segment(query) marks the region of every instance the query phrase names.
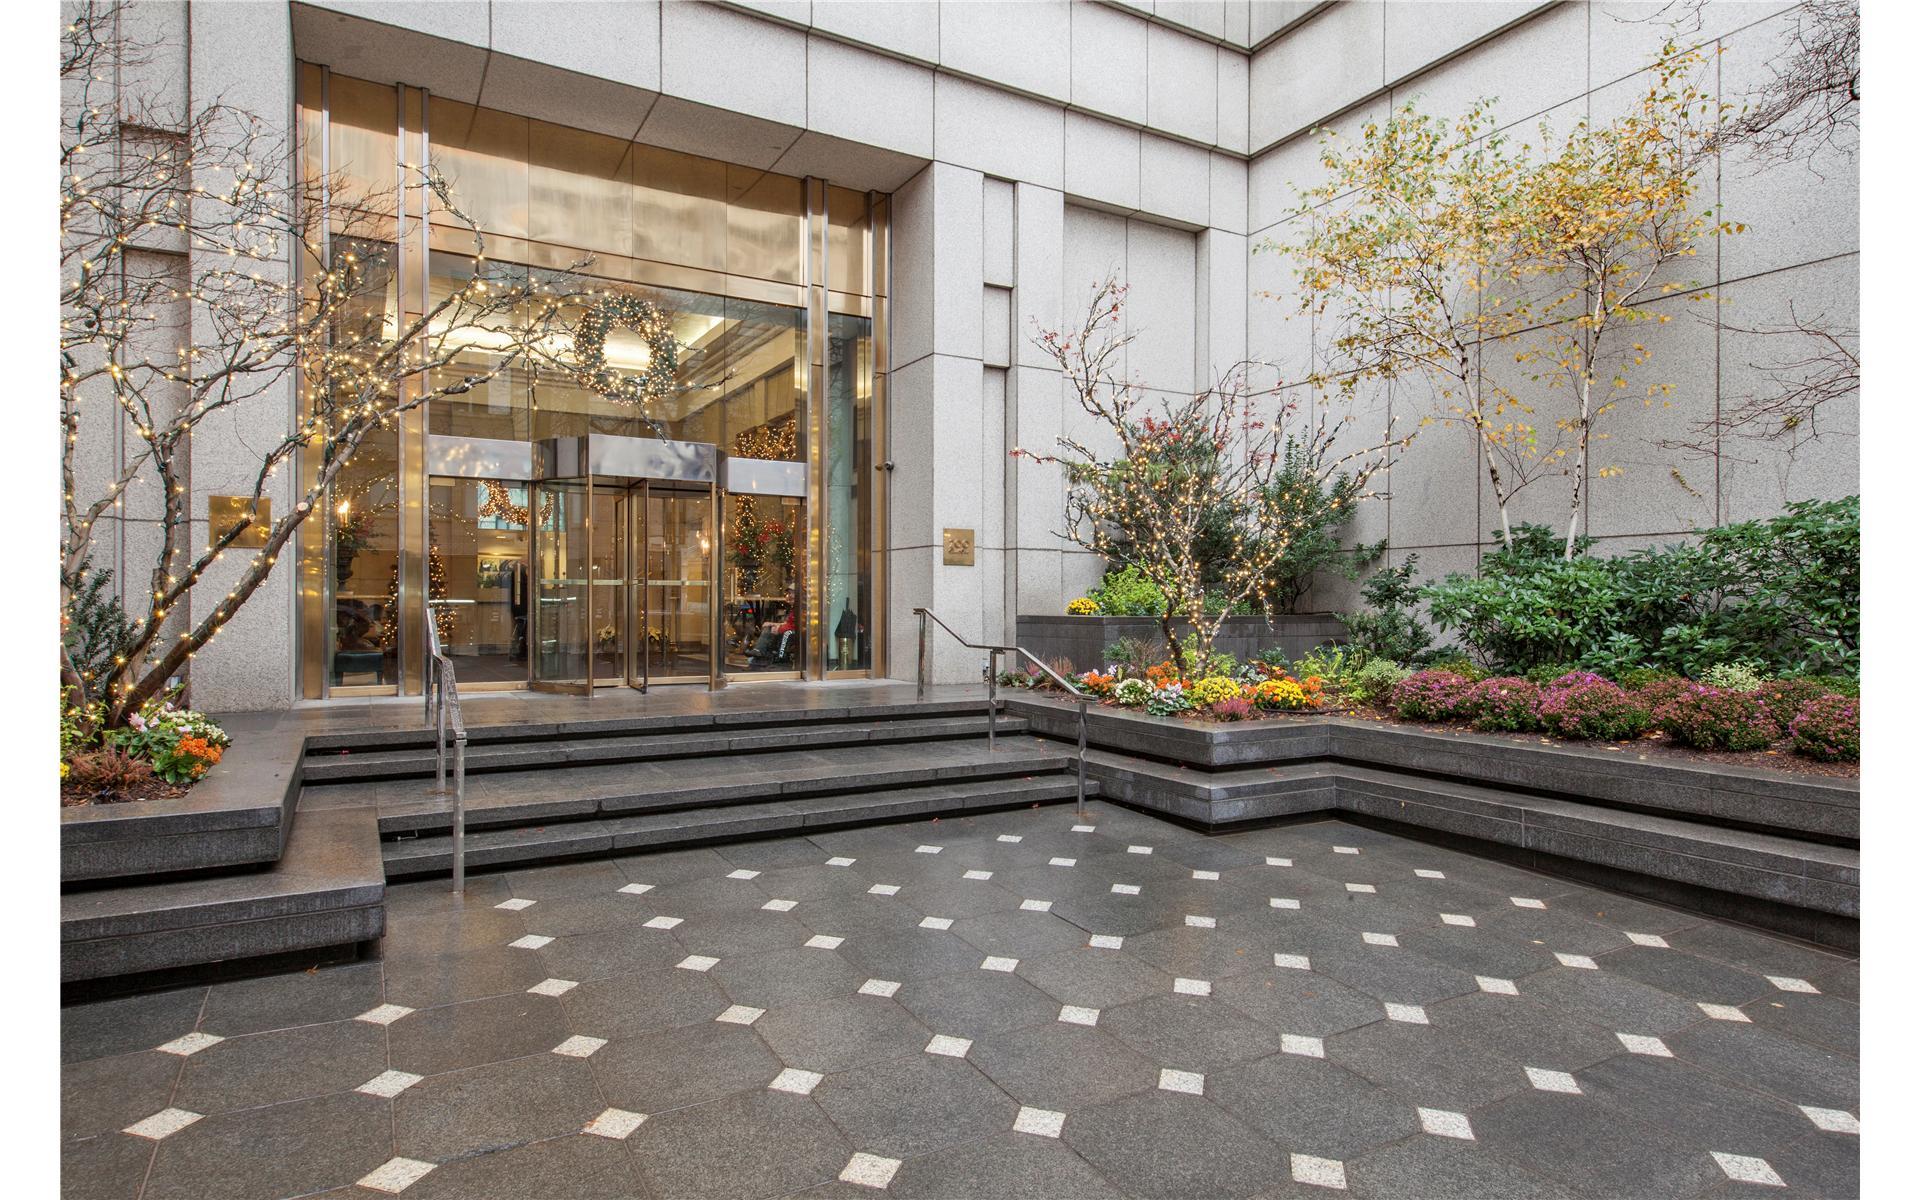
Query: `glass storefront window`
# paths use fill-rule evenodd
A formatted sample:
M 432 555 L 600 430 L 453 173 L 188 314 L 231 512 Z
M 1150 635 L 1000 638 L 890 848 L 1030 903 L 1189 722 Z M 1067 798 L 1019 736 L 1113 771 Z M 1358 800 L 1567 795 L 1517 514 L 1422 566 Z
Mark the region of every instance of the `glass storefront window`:
M 424 414 L 370 437 L 336 488 L 335 508 L 315 534 L 327 548 L 306 627 L 325 632 L 325 687 L 399 686 L 402 614 L 414 635 L 428 612 L 467 685 L 630 680 L 643 658 L 649 679 L 868 670 L 874 642 L 873 314 L 883 289 L 875 277 L 875 213 L 866 194 L 614 138 L 432 96 L 404 119 L 408 139 L 424 138 L 460 209 L 481 228 L 489 262 L 549 275 L 567 289 L 640 297 L 670 313 L 677 362 L 669 391 L 638 406 L 601 393 L 566 364 L 584 307 L 567 315 L 546 356 L 434 400 Z M 409 313 L 423 284 L 428 307 L 461 289 L 475 270 L 473 235 L 435 197 L 423 238 L 394 219 L 402 118 L 398 91 L 301 64 L 301 129 L 365 201 L 334 193 L 334 245 L 384 246 L 389 271 L 402 266 Z M 445 439 L 485 439 L 469 452 L 483 462 L 514 463 L 513 444 L 592 434 L 705 442 L 727 457 L 813 466 L 765 473 L 761 490 L 698 499 L 617 479 L 582 485 L 424 476 L 418 462 L 450 451 Z M 436 389 L 492 371 L 509 338 L 466 330 L 452 360 L 435 371 Z M 653 352 L 633 330 L 614 325 L 604 340 L 606 364 L 629 377 L 650 368 Z M 809 302 L 826 289 L 826 370 L 809 371 Z M 401 312 L 390 280 L 383 310 L 363 315 L 397 328 Z M 809 194 L 826 196 L 827 220 L 808 212 Z M 806 263 L 825 260 L 827 278 L 807 279 Z M 318 154 L 301 159 L 310 180 L 323 169 Z

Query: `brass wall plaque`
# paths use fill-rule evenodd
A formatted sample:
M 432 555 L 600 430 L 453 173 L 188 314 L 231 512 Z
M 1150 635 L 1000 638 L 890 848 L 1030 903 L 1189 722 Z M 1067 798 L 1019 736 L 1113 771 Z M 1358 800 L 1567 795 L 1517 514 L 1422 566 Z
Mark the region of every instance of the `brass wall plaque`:
M 945 565 L 975 565 L 975 533 L 973 529 L 947 528 L 943 532 L 943 561 Z
M 250 496 L 211 495 L 208 500 L 210 544 L 245 519 L 254 502 Z M 259 549 L 265 546 L 269 530 L 272 526 L 271 499 L 263 496 L 257 503 L 253 521 L 227 548 L 234 549 Z

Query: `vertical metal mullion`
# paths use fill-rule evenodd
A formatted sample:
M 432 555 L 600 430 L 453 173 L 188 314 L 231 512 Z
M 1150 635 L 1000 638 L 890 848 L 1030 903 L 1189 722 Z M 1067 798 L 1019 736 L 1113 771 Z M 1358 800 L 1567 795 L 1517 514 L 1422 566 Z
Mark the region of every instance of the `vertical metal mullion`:
M 807 251 L 805 255 L 805 319 L 808 372 L 806 403 L 806 454 L 808 546 L 805 582 L 805 659 L 802 665 L 803 677 L 823 680 L 827 669 L 825 607 L 827 516 L 826 457 L 829 449 L 826 433 L 827 354 L 828 322 L 826 298 L 828 275 L 827 246 L 827 193 L 825 180 L 811 177 L 805 180 Z

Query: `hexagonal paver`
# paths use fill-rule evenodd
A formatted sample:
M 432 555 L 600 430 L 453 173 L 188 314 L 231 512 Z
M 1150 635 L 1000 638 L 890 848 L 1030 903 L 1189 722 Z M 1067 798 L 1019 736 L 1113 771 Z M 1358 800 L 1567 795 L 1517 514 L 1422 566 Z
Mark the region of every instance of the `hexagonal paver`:
M 755 1029 L 785 1065 L 826 1073 L 918 1052 L 926 1043 L 930 1032 L 893 1000 L 877 996 L 856 994 L 806 1002 L 769 1012 L 756 1023 Z
M 1157 1086 L 1160 1066 L 1139 1055 L 1113 1036 L 1096 1028 L 1054 1022 L 979 1039 L 969 1052 L 970 1061 L 1023 1105 L 1070 1113 Z
M 709 1020 L 700 1023 L 613 1041 L 593 1054 L 590 1065 L 606 1102 L 593 1110 L 596 1114 L 606 1104 L 632 1111 L 653 1114 L 750 1089 L 763 1088 L 782 1066 L 752 1027 Z
M 863 1066 L 827 1077 L 815 1090 L 812 1097 L 857 1146 L 885 1156 L 905 1159 L 958 1143 L 1002 1132 L 1012 1126 L 1019 1107 L 965 1059 L 923 1055 Z

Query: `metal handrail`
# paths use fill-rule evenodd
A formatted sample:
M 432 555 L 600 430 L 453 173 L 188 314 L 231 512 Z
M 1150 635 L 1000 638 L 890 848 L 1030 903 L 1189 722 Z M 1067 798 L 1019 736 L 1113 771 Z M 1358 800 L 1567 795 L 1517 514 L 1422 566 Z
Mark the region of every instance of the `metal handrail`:
M 425 692 L 426 718 L 435 728 L 436 764 L 434 795 L 446 795 L 446 760 L 448 727 L 451 723 L 454 760 L 452 798 L 452 866 L 453 894 L 459 896 L 464 894 L 464 837 L 465 833 L 464 784 L 465 753 L 468 737 L 460 707 L 457 678 L 453 663 L 441 646 L 433 613 L 429 611 L 426 623 L 428 635 L 428 666 Z
M 1059 674 L 1030 651 L 1017 645 L 997 645 L 970 642 L 923 606 L 911 610 L 920 618 L 917 659 L 917 696 L 924 698 L 927 686 L 927 624 L 930 620 L 966 648 L 988 652 L 987 677 L 987 729 L 990 755 L 994 750 L 999 703 L 997 685 L 999 655 L 1015 654 L 1024 658 L 1073 698 L 1077 708 L 1077 809 L 1084 814 L 1086 785 L 1087 714 L 1092 697 L 1076 683 Z

